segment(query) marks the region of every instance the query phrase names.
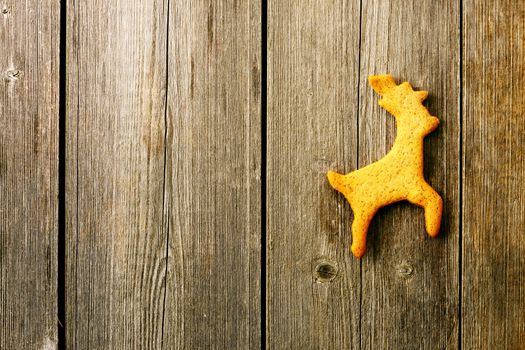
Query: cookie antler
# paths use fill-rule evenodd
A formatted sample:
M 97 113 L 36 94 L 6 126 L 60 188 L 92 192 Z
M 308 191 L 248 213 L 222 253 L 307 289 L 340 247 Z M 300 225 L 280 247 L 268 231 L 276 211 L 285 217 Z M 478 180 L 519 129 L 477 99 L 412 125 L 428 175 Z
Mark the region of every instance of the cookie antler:
M 428 91 L 414 91 L 410 83 L 406 82 L 399 85 L 396 84 L 392 76 L 387 74 L 387 75 L 370 76 L 368 79 L 370 85 L 378 94 L 382 96 L 389 93 L 395 88 L 399 86 L 406 87 L 411 91 L 412 95 L 416 97 L 418 101 L 422 103 L 428 96 Z
M 383 75 L 371 76 L 368 79 L 369 83 L 374 90 L 375 91 L 379 94 L 382 95 L 386 93 L 392 89 L 393 88 L 397 86 L 394 80 L 391 75 L 385 74 L 387 75 Z

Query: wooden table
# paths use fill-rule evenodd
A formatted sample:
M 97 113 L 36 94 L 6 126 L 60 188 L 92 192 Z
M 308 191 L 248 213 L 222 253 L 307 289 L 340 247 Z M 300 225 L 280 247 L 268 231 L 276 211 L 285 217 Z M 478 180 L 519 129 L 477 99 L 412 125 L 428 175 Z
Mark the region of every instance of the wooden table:
M 0 328 L 0 349 L 256 349 L 262 346 L 275 349 L 524 349 L 525 339 L 525 2 L 516 0 L 391 0 L 303 1 L 103 0 L 3 0 L 0 4 Z M 330 169 L 348 172 L 384 157 L 395 137 L 395 120 L 377 105 L 378 97 L 367 84 L 368 75 L 384 73 L 431 93 L 426 106 L 442 123 L 425 141 L 425 177 L 444 199 L 442 230 L 437 240 L 426 237 L 422 209 L 402 203 L 381 210 L 371 225 L 366 255 L 359 261 L 350 254 L 352 211 L 344 198 L 331 189 L 324 174 Z

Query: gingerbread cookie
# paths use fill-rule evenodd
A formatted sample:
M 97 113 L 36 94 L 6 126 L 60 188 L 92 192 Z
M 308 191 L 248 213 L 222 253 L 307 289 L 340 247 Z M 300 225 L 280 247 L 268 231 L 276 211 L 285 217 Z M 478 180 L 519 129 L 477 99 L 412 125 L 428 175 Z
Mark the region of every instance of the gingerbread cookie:
M 368 80 L 373 89 L 383 97 L 378 104 L 396 118 L 397 134 L 394 145 L 387 155 L 380 160 L 365 167 L 344 175 L 329 170 L 327 177 L 332 187 L 343 194 L 350 204 L 354 214 L 354 220 L 352 226 L 352 243 L 351 250 L 355 257 L 362 257 L 366 248 L 366 236 L 369 225 L 373 217 L 379 208 L 399 201 L 406 200 L 425 209 L 426 232 L 434 238 L 439 233 L 442 211 L 442 200 L 438 193 L 425 181 L 423 173 L 423 140 L 426 135 L 435 130 L 439 123 L 438 118 L 431 116 L 423 103 L 429 93 L 425 91 L 414 91 L 408 82 L 397 85 L 390 75 L 379 76 L 370 76 Z

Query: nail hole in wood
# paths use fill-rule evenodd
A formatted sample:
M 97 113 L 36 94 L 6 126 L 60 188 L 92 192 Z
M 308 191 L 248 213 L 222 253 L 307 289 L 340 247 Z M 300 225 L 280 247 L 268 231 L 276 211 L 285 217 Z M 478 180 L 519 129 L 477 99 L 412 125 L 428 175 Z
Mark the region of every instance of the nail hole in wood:
M 10 70 L 6 72 L 6 75 L 9 80 L 14 81 L 18 80 L 21 77 L 22 73 L 20 70 L 16 69 L 12 70 Z
M 323 261 L 325 262 L 321 262 L 315 267 L 314 272 L 314 277 L 316 282 L 319 283 L 327 283 L 333 281 L 337 275 L 338 271 L 336 265 L 329 262 Z

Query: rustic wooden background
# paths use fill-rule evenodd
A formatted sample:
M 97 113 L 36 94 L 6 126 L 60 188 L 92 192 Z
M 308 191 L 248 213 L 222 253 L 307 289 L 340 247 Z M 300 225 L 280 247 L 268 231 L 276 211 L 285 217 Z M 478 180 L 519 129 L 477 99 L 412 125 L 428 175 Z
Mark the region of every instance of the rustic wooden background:
M 185 0 L 0 0 L 0 303 L 0 349 L 254 349 L 262 347 L 278 349 L 524 349 L 525 342 L 525 2 L 510 0 L 313 0 L 223 1 Z M 395 137 L 395 121 L 377 105 L 377 97 L 367 84 L 367 75 L 386 73 L 430 92 L 427 108 L 442 121 L 438 129 L 425 140 L 425 176 L 446 202 L 441 234 L 435 241 L 425 236 L 422 210 L 404 203 L 381 209 L 370 228 L 367 254 L 359 261 L 350 254 L 352 212 L 347 202 L 326 183 L 325 172 L 330 169 L 348 172 L 385 156 Z

